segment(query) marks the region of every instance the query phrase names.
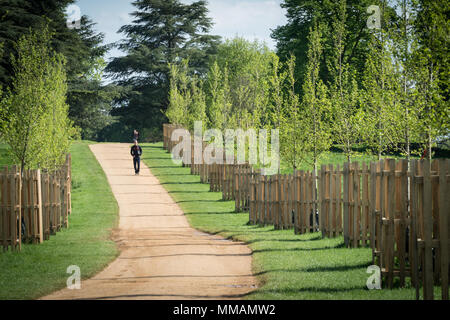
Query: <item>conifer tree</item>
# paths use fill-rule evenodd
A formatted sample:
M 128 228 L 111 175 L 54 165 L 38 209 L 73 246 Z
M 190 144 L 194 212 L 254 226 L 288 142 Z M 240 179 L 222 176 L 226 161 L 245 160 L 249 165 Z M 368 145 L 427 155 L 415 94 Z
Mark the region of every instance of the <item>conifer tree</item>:
M 207 2 L 202 0 L 186 4 L 178 0 L 137 0 L 132 3 L 137 9 L 131 14 L 134 19 L 131 24 L 122 26 L 119 31 L 125 35 L 125 39 L 115 45 L 126 53 L 126 56 L 114 58 L 108 65 L 106 70 L 117 84 L 131 89 L 120 102 L 121 105 L 114 114 L 120 117 L 122 122 L 126 124 L 145 128 L 160 127 L 165 120 L 160 111 L 165 111 L 169 104 L 169 87 L 170 71 L 168 65 L 176 63 L 180 59 L 189 59 L 189 74 L 197 72 L 203 75 L 207 73 L 209 67 L 208 63 L 212 55 L 216 53 L 219 37 L 208 34 L 212 26 L 212 22 L 208 15 Z

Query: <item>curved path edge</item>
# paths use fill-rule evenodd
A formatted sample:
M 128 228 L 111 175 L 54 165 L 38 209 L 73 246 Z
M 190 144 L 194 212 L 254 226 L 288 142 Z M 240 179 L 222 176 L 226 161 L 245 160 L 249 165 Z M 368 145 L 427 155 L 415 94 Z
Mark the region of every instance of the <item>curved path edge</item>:
M 90 279 L 82 281 L 80 290 L 63 289 L 43 298 L 52 300 L 59 299 L 134 299 L 160 299 L 169 300 L 182 299 L 240 299 L 255 289 L 258 282 L 252 273 L 252 252 L 245 243 L 228 240 L 216 235 L 207 234 L 193 229 L 189 224 L 183 212 L 145 164 L 141 161 L 141 174 L 135 177 L 128 144 L 97 144 L 89 146 L 104 171 L 119 206 L 120 216 L 118 229 L 113 231 L 113 239 L 119 247 L 120 255 L 102 271 Z

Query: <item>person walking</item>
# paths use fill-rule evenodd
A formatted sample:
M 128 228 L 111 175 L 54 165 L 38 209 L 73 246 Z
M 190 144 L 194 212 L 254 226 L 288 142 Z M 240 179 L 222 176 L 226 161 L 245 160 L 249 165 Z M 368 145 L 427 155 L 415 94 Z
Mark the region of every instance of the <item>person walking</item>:
M 133 136 L 133 142 L 138 141 L 139 139 L 139 132 L 135 129 L 133 132 L 132 138 Z
M 140 158 L 142 154 L 142 148 L 138 145 L 138 141 L 136 140 L 134 140 L 134 144 L 131 148 L 130 154 L 133 156 L 133 163 L 135 171 L 135 175 L 139 175 L 140 169 Z

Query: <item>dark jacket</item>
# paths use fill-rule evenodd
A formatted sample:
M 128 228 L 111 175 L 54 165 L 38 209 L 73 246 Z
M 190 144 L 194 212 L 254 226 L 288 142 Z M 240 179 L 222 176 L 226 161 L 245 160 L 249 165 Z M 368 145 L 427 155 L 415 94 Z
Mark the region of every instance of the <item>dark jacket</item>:
M 130 153 L 133 157 L 138 158 L 142 155 L 143 151 L 142 153 L 142 148 L 139 146 L 134 146 L 134 144 L 131 148 L 131 149 Z

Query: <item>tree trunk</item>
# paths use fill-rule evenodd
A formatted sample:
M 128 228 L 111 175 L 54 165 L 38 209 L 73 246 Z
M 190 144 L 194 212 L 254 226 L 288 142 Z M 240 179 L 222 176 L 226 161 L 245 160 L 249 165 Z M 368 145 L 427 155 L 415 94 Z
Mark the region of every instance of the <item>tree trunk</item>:
M 427 156 L 428 160 L 432 161 L 432 141 L 431 134 L 428 134 L 427 145 L 428 145 L 427 150 Z

